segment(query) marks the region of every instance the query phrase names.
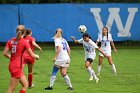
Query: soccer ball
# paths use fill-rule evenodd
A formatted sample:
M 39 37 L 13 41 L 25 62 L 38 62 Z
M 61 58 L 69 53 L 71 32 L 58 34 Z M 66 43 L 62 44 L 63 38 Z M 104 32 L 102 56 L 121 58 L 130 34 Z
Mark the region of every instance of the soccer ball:
M 84 25 L 80 25 L 78 29 L 81 33 L 85 33 L 87 30 L 86 26 Z

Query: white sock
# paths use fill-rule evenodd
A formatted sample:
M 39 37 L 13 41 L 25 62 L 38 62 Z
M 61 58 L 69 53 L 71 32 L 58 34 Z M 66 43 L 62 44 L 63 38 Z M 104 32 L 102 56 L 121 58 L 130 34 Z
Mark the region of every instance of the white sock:
M 98 65 L 98 70 L 97 68 L 98 72 L 99 74 L 101 70 L 101 65 Z
M 92 76 L 92 70 L 90 66 L 87 68 L 87 69 L 89 73 L 90 76 Z
M 70 79 L 68 75 L 64 76 L 64 79 L 66 83 L 69 87 L 72 87 L 72 85 L 70 81 Z
M 96 81 L 97 78 L 98 79 L 93 69 L 92 70 L 92 75 Z
M 51 76 L 50 79 L 50 85 L 48 86 L 52 87 L 56 78 L 56 76 Z
M 117 74 L 116 71 L 115 65 L 113 64 L 111 65 L 113 73 L 116 74 Z

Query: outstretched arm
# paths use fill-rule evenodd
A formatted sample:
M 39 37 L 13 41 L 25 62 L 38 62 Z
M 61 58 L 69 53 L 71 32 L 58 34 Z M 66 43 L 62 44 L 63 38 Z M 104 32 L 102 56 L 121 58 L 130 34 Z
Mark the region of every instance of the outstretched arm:
M 77 39 L 76 41 L 74 36 L 71 36 L 71 38 L 74 42 L 75 43 L 79 43 Z

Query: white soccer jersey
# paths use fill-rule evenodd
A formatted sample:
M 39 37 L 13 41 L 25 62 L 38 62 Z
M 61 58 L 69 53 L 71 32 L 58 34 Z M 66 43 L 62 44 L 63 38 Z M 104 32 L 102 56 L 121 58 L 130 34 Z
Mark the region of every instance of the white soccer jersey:
M 107 36 L 103 36 L 101 33 L 98 37 L 97 42 L 101 42 L 101 50 L 105 53 L 110 53 L 111 51 L 111 47 L 110 42 L 113 41 L 112 36 L 111 34 L 108 34 L 108 38 L 107 40 Z
M 90 38 L 89 41 L 90 42 L 86 42 L 82 39 L 84 38 L 80 39 L 79 38 L 78 42 L 83 44 L 83 47 L 85 51 L 85 60 L 88 58 L 90 58 L 94 60 L 96 56 L 95 49 L 95 48 L 99 48 L 98 47 Z
M 55 50 L 58 45 L 59 47 L 60 45 L 61 49 L 56 59 L 56 61 L 65 62 L 66 61 L 70 61 L 70 60 L 67 50 L 69 46 L 67 42 L 64 38 L 57 38 L 54 40 L 55 44 Z

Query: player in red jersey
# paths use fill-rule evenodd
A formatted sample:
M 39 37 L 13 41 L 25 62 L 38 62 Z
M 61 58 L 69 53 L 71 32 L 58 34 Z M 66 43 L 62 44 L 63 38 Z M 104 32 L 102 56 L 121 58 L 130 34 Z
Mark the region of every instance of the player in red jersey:
M 9 66 L 9 71 L 11 75 L 9 87 L 7 93 L 13 93 L 18 83 L 19 83 L 23 86 L 22 87 L 19 93 L 26 93 L 26 90 L 28 86 L 28 83 L 25 76 L 23 72 L 23 57 L 22 57 L 25 50 L 27 50 L 31 57 L 36 58 L 34 59 L 38 59 L 39 57 L 39 56 L 33 53 L 30 47 L 30 46 L 23 37 L 24 33 L 25 33 L 25 29 L 24 25 L 19 25 L 18 27 L 17 25 L 16 33 L 16 37 L 15 37 L 11 39 L 7 42 L 4 50 L 3 53 L 4 56 L 10 59 Z M 10 50 L 10 55 L 9 53 Z
M 26 52 L 28 51 L 25 51 L 24 56 L 24 61 L 28 66 L 28 82 L 29 88 L 31 88 L 35 85 L 33 83 L 32 85 L 33 75 L 33 70 L 34 60 L 35 62 L 34 58 L 30 57 L 30 55 Z M 24 37 L 25 39 L 29 44 L 33 52 L 34 52 L 34 46 L 40 50 L 42 53 L 42 50 L 40 46 L 35 42 L 35 38 L 32 37 L 32 33 L 31 29 L 26 29 L 26 32 Z

